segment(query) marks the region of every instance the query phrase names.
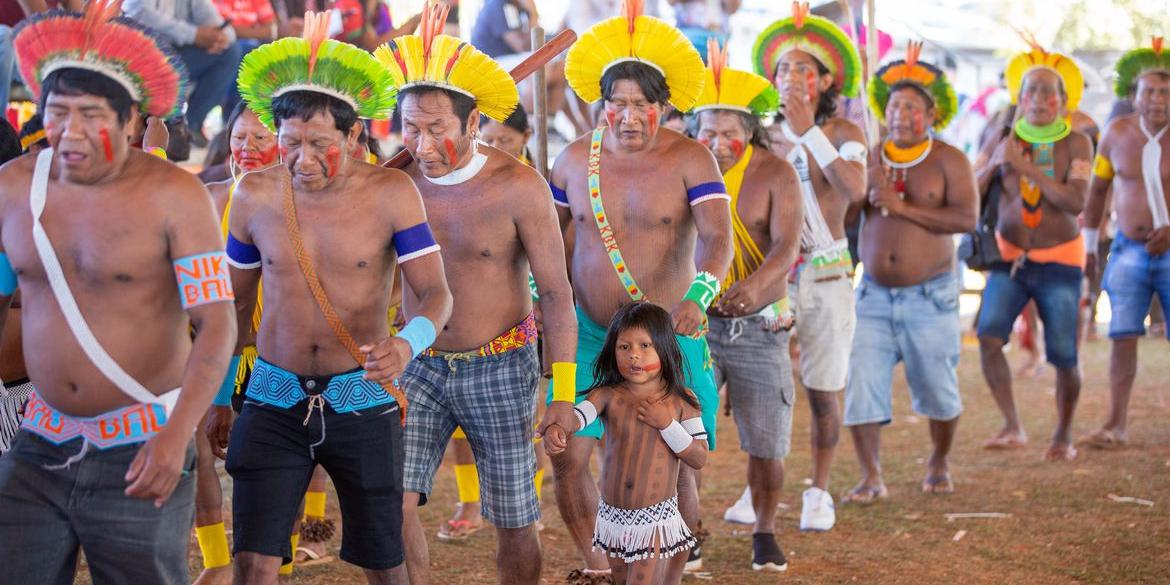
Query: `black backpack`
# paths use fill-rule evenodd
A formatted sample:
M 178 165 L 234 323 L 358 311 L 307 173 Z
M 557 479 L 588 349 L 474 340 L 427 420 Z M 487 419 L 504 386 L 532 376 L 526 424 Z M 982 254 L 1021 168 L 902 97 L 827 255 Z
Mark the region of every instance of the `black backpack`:
M 1004 262 L 999 252 L 995 233 L 998 220 L 998 205 L 1003 189 L 1002 176 L 998 171 L 991 181 L 987 191 L 981 198 L 981 209 L 976 229 L 963 235 L 957 251 L 958 259 L 964 261 L 970 269 L 977 271 L 988 271 L 992 266 Z

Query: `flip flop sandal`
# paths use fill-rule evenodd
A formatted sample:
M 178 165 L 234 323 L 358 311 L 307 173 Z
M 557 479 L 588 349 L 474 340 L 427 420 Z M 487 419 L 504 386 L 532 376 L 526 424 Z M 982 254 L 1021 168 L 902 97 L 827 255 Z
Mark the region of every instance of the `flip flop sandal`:
M 872 487 L 868 486 L 855 488 L 842 496 L 841 503 L 846 504 L 850 504 L 869 505 L 888 497 L 888 488 L 884 486 Z
M 441 541 L 457 541 L 466 539 L 483 528 L 482 524 L 476 526 L 472 521 L 466 520 L 449 520 L 445 526 L 438 531 L 437 536 Z
M 984 450 L 1002 451 L 1020 449 L 1027 445 L 1027 440 L 1016 437 L 1001 437 L 997 436 L 985 441 L 982 446 Z
M 334 562 L 336 560 L 334 556 L 330 555 L 321 555 L 311 549 L 303 547 L 298 547 L 294 552 L 294 558 L 299 554 L 305 554 L 306 560 L 302 561 L 296 561 L 295 564 L 298 567 L 307 567 Z
M 1083 438 L 1076 443 L 1079 445 L 1104 450 L 1111 450 L 1123 448 L 1127 445 L 1127 441 L 1121 438 L 1114 432 L 1109 430 L 1101 429 L 1094 433 Z
M 1074 461 L 1078 453 L 1075 447 L 1071 444 L 1063 448 L 1055 448 L 1050 446 L 1044 453 L 1044 460 L 1050 462 L 1070 462 Z
M 922 491 L 926 494 L 952 494 L 955 490 L 950 474 L 939 476 L 929 476 L 925 478 L 922 484 Z

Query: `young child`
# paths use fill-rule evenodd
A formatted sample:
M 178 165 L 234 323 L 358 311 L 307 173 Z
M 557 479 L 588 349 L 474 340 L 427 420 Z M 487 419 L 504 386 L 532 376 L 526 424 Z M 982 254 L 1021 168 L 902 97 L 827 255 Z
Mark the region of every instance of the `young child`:
M 683 384 L 683 357 L 674 335 L 671 317 L 664 309 L 649 303 L 634 303 L 621 308 L 613 318 L 595 367 L 595 382 L 586 399 L 575 406 L 579 431 L 600 416 L 606 426 L 601 497 L 592 545 L 608 553 L 615 583 L 647 585 L 661 582 L 659 561 L 690 549 L 697 543 L 678 510 L 676 490 L 680 460 L 695 469 L 701 469 L 707 460 L 707 434 L 702 423 L 698 401 Z M 545 434 L 546 451 L 552 456 L 562 452 L 567 444 L 566 430 L 553 425 Z

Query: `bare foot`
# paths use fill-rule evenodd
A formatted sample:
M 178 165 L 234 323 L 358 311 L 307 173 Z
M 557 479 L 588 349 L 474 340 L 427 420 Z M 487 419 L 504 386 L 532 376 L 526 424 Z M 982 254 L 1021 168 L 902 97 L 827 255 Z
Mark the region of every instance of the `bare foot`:
M 846 503 L 867 505 L 872 504 L 880 500 L 888 498 L 888 488 L 883 484 L 870 485 L 863 482 L 842 496 L 841 502 Z
M 983 443 L 983 448 L 987 450 L 1013 450 L 1022 448 L 1027 445 L 1028 441 L 1026 434 L 1021 431 L 1009 431 L 1005 430 Z
M 225 566 L 208 569 L 204 569 L 192 585 L 232 585 L 233 579 L 232 567 L 230 564 Z
M 1125 447 L 1128 442 L 1127 437 L 1125 432 L 1106 428 L 1102 428 L 1095 432 L 1082 438 L 1076 442 L 1078 446 L 1086 446 L 1097 449 L 1107 450 L 1120 449 Z
M 1057 443 L 1052 443 L 1045 452 L 1044 457 L 1045 461 L 1054 462 L 1062 462 L 1060 461 L 1071 462 L 1077 457 L 1077 450 L 1071 444 Z

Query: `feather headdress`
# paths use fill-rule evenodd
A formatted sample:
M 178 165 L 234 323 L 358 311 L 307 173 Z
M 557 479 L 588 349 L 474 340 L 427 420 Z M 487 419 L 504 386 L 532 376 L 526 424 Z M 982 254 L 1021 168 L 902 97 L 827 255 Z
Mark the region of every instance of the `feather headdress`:
M 308 13 L 305 17 L 303 38 L 284 38 L 261 46 L 246 55 L 240 67 L 237 82 L 241 96 L 266 127 L 274 129 L 272 100 L 291 91 L 308 91 L 326 94 L 341 100 L 351 106 L 360 118 L 383 119 L 390 115 L 396 102 L 397 90 L 390 76 L 369 53 L 355 46 L 328 38 L 329 13 Z
M 574 43 L 567 53 L 565 68 L 566 79 L 576 94 L 588 103 L 602 99 L 601 80 L 608 68 L 624 62 L 638 62 L 649 66 L 663 75 L 670 92 L 670 102 L 677 109 L 684 112 L 691 110 L 702 91 L 706 76 L 705 68 L 699 53 L 683 33 L 662 20 L 643 14 L 643 0 L 624 0 L 623 15 L 605 20 L 593 26 Z
M 1011 97 L 1011 103 L 1016 104 L 1023 86 L 1024 78 L 1031 72 L 1037 69 L 1045 69 L 1054 72 L 1060 79 L 1067 97 L 1066 109 L 1070 113 L 1077 110 L 1084 90 L 1084 83 L 1081 71 L 1074 61 L 1066 55 L 1045 50 L 1029 32 L 1020 34 L 1031 47 L 1029 51 L 1017 54 L 1008 63 L 1004 71 L 1006 85 Z
M 1126 53 L 1119 59 L 1115 67 L 1117 77 L 1114 88 L 1117 96 L 1121 98 L 1127 97 L 1134 87 L 1138 78 L 1147 73 L 1156 72 L 1170 74 L 1170 55 L 1163 51 L 1163 37 L 1154 37 L 1150 47 L 1137 48 Z
M 861 86 L 861 64 L 859 55 L 853 43 L 841 28 L 828 19 L 810 14 L 808 2 L 793 2 L 793 16 L 777 21 L 764 30 L 756 40 L 753 51 L 753 63 L 756 73 L 770 79 L 774 74 L 777 65 L 782 56 L 793 50 L 798 50 L 808 53 L 828 69 L 834 78 L 834 84 L 845 97 L 857 97 Z
M 728 54 L 726 48 L 720 48 L 717 40 L 709 37 L 707 46 L 708 62 L 706 73 L 706 82 L 693 110 L 696 113 L 711 109 L 722 109 L 738 111 L 761 117 L 772 115 L 780 108 L 780 97 L 776 89 L 767 78 L 748 72 L 728 68 Z
M 933 65 L 919 60 L 922 48 L 922 42 L 909 42 L 904 59 L 890 62 L 879 69 L 869 83 L 868 88 L 869 105 L 881 123 L 885 124 L 885 110 L 892 88 L 899 84 L 911 83 L 924 91 L 931 98 L 937 114 L 933 127 L 936 131 L 943 130 L 958 111 L 958 99 L 953 87 L 940 69 Z
M 54 71 L 71 68 L 83 69 L 103 75 L 122 85 L 145 114 L 166 118 L 180 113 L 187 86 L 187 74 L 185 66 L 172 47 L 151 30 L 131 19 L 120 16 L 121 0 L 91 0 L 83 13 L 55 10 L 34 15 L 21 23 L 17 28 L 13 43 L 22 76 L 36 98 L 40 98 L 42 81 Z
M 430 86 L 443 88 L 472 98 L 481 113 L 494 120 L 502 122 L 518 107 L 519 95 L 515 82 L 504 68 L 484 53 L 458 38 L 441 33 L 449 9 L 448 5 L 437 5 L 429 2 L 424 8 L 419 34 L 397 37 L 378 48 L 373 55 L 386 70 L 400 90 L 416 86 Z

